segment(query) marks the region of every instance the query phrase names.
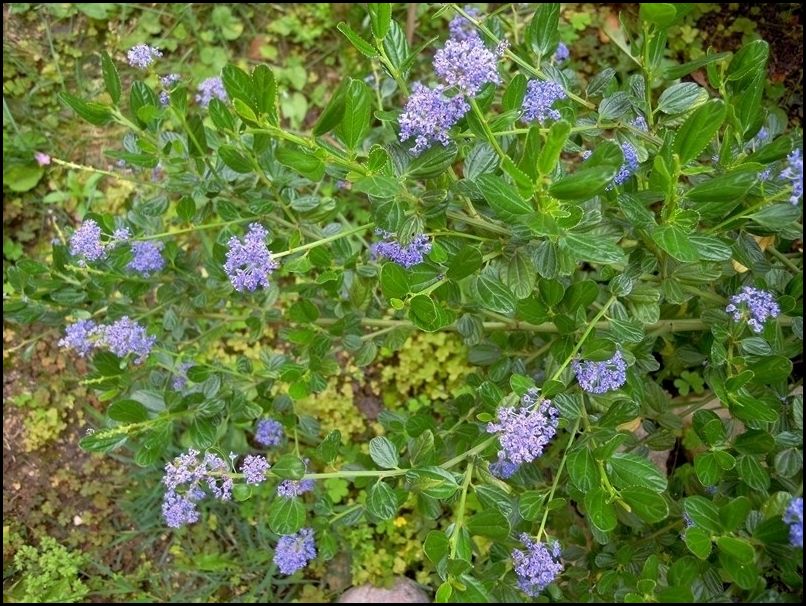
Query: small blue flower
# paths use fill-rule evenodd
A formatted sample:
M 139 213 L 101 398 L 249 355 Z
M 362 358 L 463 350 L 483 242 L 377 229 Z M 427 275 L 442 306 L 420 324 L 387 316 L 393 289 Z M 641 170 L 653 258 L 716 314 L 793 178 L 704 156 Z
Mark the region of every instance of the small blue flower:
M 313 530 L 309 528 L 304 528 L 295 534 L 282 536 L 279 540 L 275 550 L 273 561 L 282 574 L 290 575 L 305 567 L 317 555 Z
M 227 102 L 229 98 L 222 81 L 220 77 L 212 77 L 206 79 L 199 84 L 198 89 L 198 93 L 195 100 L 203 107 L 207 107 L 214 98 L 218 99 L 223 102 Z
M 154 273 L 161 271 L 165 265 L 165 261 L 161 253 L 164 246 L 162 242 L 149 240 L 139 241 L 131 243 L 131 249 L 133 256 L 132 260 L 126 266 L 128 270 L 138 273 L 143 276 L 147 277 Z
M 456 86 L 464 95 L 475 96 L 486 83 L 501 84 L 501 78 L 498 72 L 498 61 L 504 49 L 500 49 L 500 53 L 491 51 L 486 48 L 479 37 L 468 37 L 460 41 L 449 39 L 443 48 L 437 51 L 435 55 L 433 65 L 436 74 L 447 86 Z
M 241 292 L 248 291 L 252 292 L 259 288 L 269 288 L 269 275 L 280 266 L 273 258 L 265 242 L 268 233 L 264 227 L 257 223 L 252 223 L 242 243 L 235 235 L 228 242 L 229 249 L 226 255 L 226 262 L 223 267 L 236 291 Z
M 195 505 L 208 495 L 223 501 L 231 501 L 233 484 L 232 478 L 228 475 L 229 467 L 225 460 L 215 454 L 207 453 L 200 460 L 199 451 L 191 449 L 166 465 L 163 480 L 166 490 L 163 503 L 163 515 L 168 526 L 175 528 L 198 521 L 199 515 Z
M 559 419 L 559 411 L 552 405 L 550 400 L 538 401 L 537 390 L 533 389 L 523 397 L 519 407 L 503 407 L 498 409 L 496 422 L 489 422 L 486 429 L 488 433 L 498 433 L 501 449 L 498 453 L 499 461 L 506 461 L 515 465 L 532 462 L 541 455 L 551 440 L 556 435 Z
M 551 546 L 533 541 L 529 536 L 524 533 L 519 538 L 526 548 L 526 551 L 515 549 L 511 554 L 514 570 L 518 578 L 518 586 L 523 592 L 532 597 L 537 596 L 562 573 L 563 567 L 559 543 L 555 541 Z
M 790 542 L 792 546 L 802 548 L 803 546 L 803 501 L 802 497 L 798 497 L 791 500 L 784 514 L 783 519 L 785 523 L 789 524 L 790 528 Z
M 554 57 L 554 61 L 559 64 L 567 61 L 570 57 L 570 52 L 568 47 L 564 43 L 560 42 L 555 52 Z
M 137 356 L 135 363 L 140 364 L 146 359 L 156 341 L 156 337 L 148 335 L 144 327 L 124 316 L 112 324 L 100 327 L 100 343 L 120 358 L 132 353 Z
M 621 144 L 624 160 L 616 175 L 613 180 L 614 185 L 620 185 L 626 182 L 639 168 L 639 162 L 636 148 L 630 142 L 625 142 Z
M 297 497 L 305 493 L 313 491 L 315 487 L 315 481 L 312 479 L 305 479 L 301 480 L 284 480 L 277 485 L 277 496 L 288 499 Z
M 617 351 L 609 360 L 599 362 L 589 361 L 582 362 L 575 360 L 572 364 L 572 368 L 582 389 L 589 393 L 600 394 L 620 389 L 626 381 L 627 364 L 623 358 L 621 352 Z
M 400 141 L 404 142 L 410 139 L 414 139 L 415 144 L 410 152 L 416 156 L 436 142 L 446 146 L 451 142 L 448 131 L 469 111 L 470 107 L 464 97 L 460 95 L 449 98 L 444 95 L 442 86 L 432 89 L 417 82 L 412 86 L 412 92 L 406 104 L 404 111 L 399 120 L 400 128 Z
M 101 241 L 101 229 L 97 222 L 92 219 L 86 219 L 81 225 L 73 234 L 70 239 L 69 245 L 71 255 L 82 257 L 79 261 L 79 265 L 85 265 L 87 261 L 96 261 L 106 257 L 107 251 Z
M 753 332 L 760 333 L 763 329 L 763 325 L 767 319 L 777 317 L 780 313 L 780 308 L 776 302 L 772 293 L 745 285 L 741 292 L 731 297 L 725 311 L 732 316 L 733 320 L 738 323 L 749 316 L 747 323 Z
M 284 430 L 282 424 L 275 420 L 267 418 L 258 420 L 255 432 L 255 441 L 259 444 L 265 447 L 274 447 L 278 446 L 282 443 L 284 436 Z
M 393 234 L 384 230 L 376 229 L 376 234 L 384 238 L 371 246 L 370 252 L 372 259 L 383 258 L 388 259 L 407 269 L 424 261 L 425 256 L 431 251 L 431 243 L 427 235 L 423 234 L 417 234 L 405 245 L 398 242 Z
M 802 150 L 796 149 L 788 155 L 786 168 L 781 173 L 781 177 L 791 182 L 792 192 L 789 202 L 796 206 L 803 196 L 803 186 L 804 182 L 803 173 L 803 165 Z
M 552 107 L 555 102 L 565 99 L 567 95 L 561 85 L 551 81 L 528 80 L 527 88 L 522 105 L 522 120 L 526 123 L 536 121 L 542 124 L 549 119 L 557 121 L 561 119 L 561 113 Z
M 187 375 L 187 371 L 194 365 L 193 362 L 186 361 L 179 364 L 172 382 L 172 388 L 176 391 L 181 391 L 186 387 L 188 379 Z
M 248 455 L 245 458 L 240 471 L 243 473 L 247 484 L 259 484 L 265 481 L 266 475 L 270 467 L 266 457 L 259 455 Z
M 471 38 L 480 38 L 473 25 L 468 19 L 461 15 L 457 14 L 449 23 L 450 38 L 457 41 L 462 41 Z M 474 7 L 469 6 L 465 6 L 463 11 L 476 20 L 479 16 L 479 10 Z
M 58 342 L 59 346 L 64 348 L 74 350 L 81 358 L 86 357 L 92 353 L 98 345 L 98 339 L 100 332 L 100 327 L 92 320 L 86 319 L 77 321 L 67 327 L 65 337 Z
M 140 44 L 131 48 L 127 53 L 128 63 L 133 67 L 140 69 L 147 69 L 155 60 L 155 59 L 163 56 L 162 52 L 158 49 L 145 44 Z

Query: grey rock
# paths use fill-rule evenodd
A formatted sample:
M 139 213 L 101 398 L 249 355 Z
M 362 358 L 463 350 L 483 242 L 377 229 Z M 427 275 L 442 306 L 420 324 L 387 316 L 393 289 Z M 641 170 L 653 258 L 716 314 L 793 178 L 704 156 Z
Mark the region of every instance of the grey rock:
M 368 584 L 350 588 L 339 598 L 338 603 L 431 603 L 430 598 L 420 587 L 417 583 L 405 577 L 399 577 L 391 588 L 378 588 Z

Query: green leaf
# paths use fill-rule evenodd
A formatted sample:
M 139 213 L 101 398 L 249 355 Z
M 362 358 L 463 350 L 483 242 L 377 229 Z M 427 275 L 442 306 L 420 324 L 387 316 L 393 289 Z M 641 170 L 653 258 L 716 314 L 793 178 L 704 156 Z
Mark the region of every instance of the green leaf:
M 710 452 L 702 453 L 696 456 L 694 462 L 694 467 L 698 478 L 703 485 L 710 486 L 716 485 L 722 478 L 726 470 L 732 469 L 735 463 L 735 459 L 728 453 L 723 451 Z
M 631 103 L 630 99 L 626 93 L 622 91 L 618 91 L 605 98 L 601 101 L 598 109 L 600 120 L 613 120 L 623 117 L 631 108 Z
M 351 80 L 347 88 L 344 104 L 344 113 L 340 127 L 340 135 L 342 140 L 349 149 L 354 149 L 363 139 L 370 125 L 371 111 L 371 97 L 369 89 L 366 84 L 359 80 Z
M 219 156 L 224 163 L 226 165 L 237 173 L 246 174 L 252 172 L 254 169 L 247 158 L 242 155 L 236 148 L 228 144 L 223 144 L 218 149 Z
M 479 190 L 498 216 L 505 220 L 510 220 L 522 215 L 534 212 L 534 208 L 529 203 L 522 199 L 517 190 L 506 182 L 499 176 L 491 174 L 485 174 L 476 179 Z
M 387 437 L 379 436 L 370 440 L 369 447 L 369 454 L 373 461 L 380 467 L 384 469 L 393 469 L 398 467 L 399 460 L 397 448 Z
M 593 153 L 582 165 L 577 171 L 562 178 L 552 184 L 548 190 L 551 195 L 561 200 L 586 200 L 603 191 L 613 180 L 623 161 L 623 153 L 619 145 L 611 141 L 605 141 L 599 145 Z
M 129 424 L 142 422 L 148 420 L 148 411 L 143 404 L 135 400 L 122 400 L 112 403 L 107 410 L 107 414 L 111 419 L 125 424 Z
M 518 509 L 521 516 L 528 521 L 533 521 L 538 518 L 545 501 L 545 496 L 536 491 L 525 491 L 520 497 L 518 503 Z
M 262 64 L 255 67 L 252 74 L 252 81 L 257 113 L 266 115 L 270 123 L 274 124 L 278 124 L 277 105 L 277 87 L 276 80 L 272 71 L 268 66 Z
M 381 520 L 389 520 L 393 518 L 397 512 L 398 508 L 398 501 L 393 489 L 382 481 L 377 481 L 370 489 L 367 498 L 367 511 Z
M 380 283 L 383 294 L 389 299 L 394 298 L 402 299 L 409 293 L 408 274 L 402 267 L 394 263 L 386 263 L 381 267 Z
M 387 34 L 391 25 L 392 4 L 388 3 L 368 3 L 367 5 L 370 17 L 370 21 L 373 34 L 376 39 L 383 39 Z
M 341 434 L 339 430 L 334 430 L 329 433 L 317 448 L 317 454 L 324 462 L 329 463 L 333 461 L 338 455 L 339 450 L 341 446 Z
M 412 159 L 405 172 L 405 176 L 414 179 L 428 179 L 436 177 L 444 173 L 453 162 L 458 152 L 457 146 L 453 144 L 446 146 L 439 145 L 434 146 Z
M 501 282 L 486 275 L 482 274 L 477 277 L 475 281 L 475 290 L 478 295 L 478 301 L 486 308 L 506 315 L 514 313 L 516 305 L 516 300 L 509 289 L 505 286 Z
M 88 102 L 68 93 L 63 92 L 58 95 L 59 99 L 79 115 L 81 118 L 94 125 L 101 126 L 109 123 L 112 119 L 111 107 L 94 102 Z
M 722 531 L 722 527 L 718 510 L 714 503 L 704 497 L 698 496 L 687 497 L 684 501 L 684 511 L 692 521 L 697 528 L 714 533 L 718 533 Z
M 239 99 L 255 112 L 258 111 L 253 80 L 246 72 L 232 64 L 227 64 L 222 71 L 222 82 L 227 93 L 231 100 Z
M 427 557 L 432 563 L 437 564 L 448 555 L 450 548 L 449 540 L 443 531 L 431 530 L 427 535 L 423 544 L 423 551 Z
M 759 72 L 765 69 L 769 53 L 769 44 L 763 40 L 754 40 L 741 48 L 733 57 L 728 67 L 726 74 L 726 79 L 730 82 L 739 82 L 748 79 L 752 79 Z
M 667 66 L 662 73 L 663 80 L 676 80 L 710 64 L 730 56 L 731 53 L 724 52 L 710 55 L 679 65 L 673 65 Z
M 666 28 L 674 22 L 677 16 L 677 11 L 674 4 L 664 3 L 640 3 L 639 18 L 643 21 L 647 22 L 662 28 Z
M 406 473 L 406 478 L 413 484 L 413 488 L 421 492 L 427 496 L 439 499 L 446 499 L 452 496 L 460 488 L 454 475 L 440 467 L 432 466 L 414 469 Z
M 747 517 L 752 509 L 752 505 L 747 496 L 741 496 L 734 499 L 727 504 L 721 507 L 719 512 L 723 528 L 730 533 L 744 526 Z
M 464 245 L 451 260 L 448 266 L 447 277 L 453 280 L 459 280 L 476 272 L 482 265 L 483 258 L 481 253 L 477 247 L 470 245 Z
M 753 186 L 757 180 L 757 171 L 738 170 L 710 179 L 695 186 L 686 193 L 686 197 L 690 200 L 697 203 L 720 203 L 729 202 L 742 198 Z
M 312 130 L 314 136 L 320 136 L 334 129 L 341 123 L 345 109 L 345 101 L 347 85 L 346 80 L 335 92 L 319 117 Z
M 272 467 L 271 470 L 273 474 L 283 479 L 299 480 L 304 476 L 306 467 L 304 462 L 298 456 L 291 454 L 286 454 L 279 457 Z
M 787 203 L 781 203 L 768 206 L 750 215 L 751 219 L 760 225 L 768 229 L 775 231 L 780 231 L 798 222 L 800 215 L 800 210 L 797 206 Z
M 401 190 L 401 186 L 399 181 L 394 177 L 382 175 L 374 175 L 372 176 L 364 177 L 360 179 L 353 184 L 353 190 L 361 193 L 365 193 L 372 196 L 380 198 L 394 198 Z
M 113 61 L 107 52 L 103 51 L 101 54 L 101 62 L 103 77 L 106 89 L 111 98 L 114 105 L 117 106 L 120 100 L 122 91 L 121 81 L 116 67 Z
M 571 452 L 568 456 L 567 463 L 567 467 L 570 479 L 576 488 L 583 492 L 587 492 L 599 484 L 599 475 L 595 459 L 587 447 L 582 447 Z
M 719 130 L 725 118 L 727 110 L 723 100 L 713 99 L 698 108 L 690 115 L 679 129 L 674 139 L 673 152 L 679 155 L 681 164 L 684 165 L 693 160 L 701 153 Z
M 268 521 L 270 529 L 275 533 L 279 535 L 288 535 L 293 534 L 300 530 L 305 524 L 305 507 L 299 499 L 294 498 L 288 499 L 281 497 L 276 497 L 269 509 L 268 516 Z
M 325 172 L 325 165 L 321 160 L 309 152 L 298 149 L 287 147 L 280 147 L 276 152 L 277 160 L 283 165 L 288 167 L 314 182 L 320 182 Z
M 504 268 L 502 277 L 510 290 L 515 295 L 517 299 L 524 299 L 530 295 L 534 288 L 537 277 L 533 262 L 526 254 L 520 251 L 516 251 L 510 259 L 508 264 Z
M 696 249 L 689 239 L 688 235 L 679 227 L 675 225 L 661 225 L 656 228 L 652 235 L 653 240 L 659 245 L 661 249 L 677 260 L 688 263 L 692 263 L 699 260 L 699 255 Z
M 337 28 L 350 42 L 354 47 L 366 57 L 371 59 L 377 57 L 378 54 L 374 46 L 359 35 L 345 22 L 340 22 L 337 26 Z
M 466 526 L 469 532 L 473 535 L 484 536 L 499 540 L 504 540 L 509 536 L 510 530 L 510 522 L 499 511 L 493 510 L 487 510 L 476 514 L 468 520 Z
M 658 101 L 658 110 L 667 114 L 679 114 L 688 111 L 708 100 L 708 96 L 707 91 L 694 83 L 687 82 L 675 84 L 663 91 Z
M 555 123 L 551 126 L 545 142 L 540 152 L 537 163 L 538 171 L 541 175 L 546 175 L 551 173 L 556 168 L 561 153 L 571 131 L 571 124 L 562 120 Z
M 693 416 L 693 426 L 697 434 L 703 441 L 706 445 L 713 446 L 718 444 L 725 440 L 727 433 L 721 418 L 715 413 L 709 410 L 698 410 Z
M 411 299 L 408 317 L 419 329 L 429 332 L 435 332 L 453 323 L 455 319 L 455 315 L 452 311 L 445 309 L 439 304 L 425 295 L 417 295 Z
M 700 528 L 694 527 L 685 530 L 684 535 L 684 541 L 691 552 L 701 560 L 707 559 L 711 551 L 711 538 L 708 532 Z
M 668 517 L 669 511 L 668 504 L 665 498 L 661 495 L 647 488 L 636 486 L 623 488 L 620 492 L 621 496 L 630 506 L 633 512 L 640 518 L 646 522 L 651 523 L 656 523 L 662 521 Z
M 541 3 L 536 6 L 532 20 L 527 28 L 526 34 L 526 38 L 534 53 L 540 56 L 547 56 L 555 50 L 559 41 L 559 27 L 560 3 Z
M 615 453 L 608 461 L 612 482 L 618 488 L 623 488 L 629 486 L 641 486 L 660 493 L 665 490 L 667 486 L 666 476 L 659 471 L 649 460 L 641 456 L 629 453 Z
M 696 235 L 689 235 L 688 239 L 690 243 L 696 250 L 700 259 L 712 261 L 724 261 L 729 260 L 732 256 L 732 251 L 730 247 L 717 238 L 708 236 Z
M 616 528 L 617 522 L 617 518 L 616 511 L 612 503 L 609 502 L 609 497 L 603 488 L 598 487 L 585 493 L 584 504 L 590 521 L 596 529 L 602 532 L 608 532 Z
M 604 237 L 587 234 L 567 233 L 560 241 L 560 248 L 566 251 L 578 261 L 607 264 L 621 264 L 625 262 L 625 255 L 623 251 L 618 245 Z
M 190 155 L 194 157 L 201 157 L 207 154 L 208 148 L 205 129 L 202 119 L 196 115 L 191 115 L 187 122 L 188 146 Z
M 400 73 L 405 78 L 410 68 L 413 57 L 404 31 L 393 19 L 387 34 L 383 40 L 383 48 L 390 62 Z M 429 40 L 426 40 L 422 43 L 428 45 Z
M 723 536 L 717 538 L 716 542 L 720 551 L 728 555 L 742 563 L 753 563 L 755 553 L 752 545 L 747 540 L 739 538 Z
M 80 448 L 88 452 L 107 453 L 124 444 L 127 438 L 126 434 L 118 432 L 111 433 L 109 432 L 100 431 L 87 435 L 80 439 L 79 444 Z

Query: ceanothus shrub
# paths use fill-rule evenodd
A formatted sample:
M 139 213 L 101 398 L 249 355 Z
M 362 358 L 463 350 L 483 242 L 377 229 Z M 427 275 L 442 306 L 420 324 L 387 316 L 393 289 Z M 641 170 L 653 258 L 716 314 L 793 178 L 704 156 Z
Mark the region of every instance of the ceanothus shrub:
M 234 65 L 199 83 L 161 68 L 167 54 L 146 44 L 130 49 L 125 77 L 133 81 L 126 97 L 115 61 L 101 55 L 105 93 L 93 101 L 65 93 L 63 101 L 90 124 L 126 127 L 122 146 L 107 155 L 144 177 L 128 209 L 119 215 L 89 213 L 74 227 L 61 227 L 49 265 L 24 259 L 8 272 L 7 320 L 60 328 L 64 352 L 90 360 L 90 375 L 81 378 L 107 402 L 107 419 L 80 442 L 87 451 L 128 450 L 140 466 L 164 467 L 163 523 L 179 534 L 226 501 L 264 500 L 276 575 L 304 574 L 311 561 L 327 561 L 342 549 L 340 528 L 404 516 L 428 520 L 421 540 L 438 601 L 523 601 L 534 595 L 557 601 L 775 600 L 802 589 L 802 398 L 793 364 L 802 356 L 802 270 L 790 243 L 802 237 L 802 145 L 779 110 L 764 103 L 768 44 L 757 39 L 734 53 L 711 53 L 683 65 L 664 58 L 667 31 L 687 5 L 647 4 L 625 22 L 629 37 L 614 38 L 628 68 L 622 74 L 607 66 L 586 82 L 574 72 L 574 49 L 558 43 L 559 4 L 540 4 L 520 37 L 510 37 L 506 11 L 495 17 L 451 4 L 450 38 L 414 54 L 388 4 L 369 4 L 366 32 L 341 23 L 346 41 L 385 74 L 368 85 L 363 73 L 347 74 L 308 133 L 286 128 L 272 70 L 260 64 L 249 73 Z M 295 413 L 295 402 L 323 390 L 345 360 L 362 368 L 375 364 L 380 348 L 399 349 L 414 331 L 456 331 L 475 370 L 458 397 L 413 411 L 381 411 L 382 434 L 349 449 L 338 431 L 323 435 L 317 419 Z M 245 330 L 261 352 L 226 364 L 208 353 L 225 334 Z M 329 477 L 353 482 L 351 503 L 334 504 L 320 486 Z M 49 157 L 49 167 L 87 168 Z M 262 338 L 267 324 L 276 332 L 274 342 Z M 685 380 L 700 378 L 698 394 Z

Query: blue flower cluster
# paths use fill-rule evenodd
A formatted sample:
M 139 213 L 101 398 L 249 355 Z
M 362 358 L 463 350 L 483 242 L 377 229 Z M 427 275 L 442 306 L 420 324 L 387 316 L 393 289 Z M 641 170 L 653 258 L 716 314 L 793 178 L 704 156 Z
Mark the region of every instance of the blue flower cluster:
M 236 291 L 240 292 L 253 291 L 260 287 L 269 288 L 269 276 L 279 265 L 273 258 L 265 242 L 268 232 L 263 226 L 257 223 L 252 223 L 242 243 L 236 236 L 231 237 L 228 243 L 229 250 L 226 254 L 226 261 L 223 267 Z
M 261 455 L 247 455 L 242 464 L 241 471 L 244 475 L 246 484 L 259 484 L 265 481 L 266 475 L 270 468 L 270 465 L 265 457 Z
M 129 270 L 138 273 L 143 276 L 147 277 L 154 273 L 161 271 L 165 265 L 165 261 L 161 253 L 164 246 L 162 242 L 149 240 L 137 241 L 131 244 L 131 249 L 133 256 L 132 260 L 126 266 Z
M 255 441 L 259 444 L 265 447 L 274 447 L 278 446 L 282 443 L 284 436 L 283 426 L 278 421 L 268 418 L 258 420 L 255 432 Z
M 537 389 L 533 388 L 521 398 L 521 406 L 512 408 L 508 407 L 499 408 L 497 414 L 497 422 L 489 422 L 486 429 L 488 433 L 498 433 L 501 446 L 498 456 L 500 461 L 505 461 L 515 465 L 532 462 L 541 455 L 548 444 L 556 434 L 559 418 L 559 413 L 549 400 L 541 400 Z
M 282 574 L 290 575 L 305 567 L 309 562 L 315 558 L 317 554 L 313 530 L 309 528 L 303 528 L 299 532 L 292 535 L 282 536 L 279 540 L 274 553 L 273 561 Z
M 619 350 L 609 360 L 597 362 L 593 361 L 582 361 L 576 360 L 572 362 L 572 368 L 580 385 L 584 391 L 594 394 L 601 394 L 620 389 L 626 381 L 627 364 Z
M 562 41 L 558 45 L 554 55 L 554 61 L 559 64 L 563 63 L 570 58 L 570 52 L 568 47 Z
M 200 519 L 196 504 L 208 495 L 218 500 L 227 501 L 231 499 L 233 483 L 232 478 L 228 475 L 229 469 L 223 458 L 208 452 L 201 459 L 199 451 L 191 449 L 166 465 L 163 481 L 166 488 L 162 509 L 163 516 L 167 525 L 172 528 L 178 528 L 184 525 L 194 523 Z
M 784 514 L 783 519 L 790 527 L 790 542 L 792 546 L 802 548 L 803 546 L 803 501 L 802 497 L 798 497 L 791 500 Z
M 621 185 L 627 181 L 639 168 L 639 162 L 637 150 L 630 142 L 623 142 L 621 146 L 624 158 L 623 162 L 613 180 L 613 185 Z
M 803 186 L 804 182 L 803 173 L 803 165 L 802 150 L 796 149 L 788 155 L 786 168 L 781 173 L 781 177 L 791 182 L 792 189 L 792 193 L 789 200 L 791 204 L 796 205 L 803 199 Z
M 67 327 L 65 337 L 58 342 L 59 346 L 76 352 L 81 357 L 85 357 L 97 349 L 107 349 L 117 356 L 122 358 L 129 354 L 136 355 L 135 363 L 140 364 L 146 359 L 156 341 L 156 337 L 148 335 L 144 327 L 131 320 L 127 315 L 109 325 L 100 325 L 91 320 L 80 320 Z
M 415 144 L 410 152 L 416 156 L 436 142 L 446 146 L 450 143 L 449 131 L 471 109 L 466 97 L 474 97 L 486 83 L 501 84 L 501 79 L 497 65 L 506 48 L 506 43 L 502 43 L 493 51 L 489 50 L 470 22 L 462 16 L 457 16 L 449 24 L 451 36 L 444 46 L 436 52 L 433 64 L 434 70 L 441 83 L 432 89 L 416 82 L 400 119 L 400 137 L 401 143 L 413 138 Z M 468 8 L 467 13 L 474 18 L 479 13 L 476 9 Z M 450 96 L 445 94 L 449 89 L 457 94 Z
M 373 244 L 370 249 L 372 259 L 384 258 L 388 259 L 407 269 L 424 261 L 425 256 L 431 251 L 431 242 L 425 234 L 417 234 L 405 245 L 398 242 L 393 233 L 380 229 L 376 229 L 376 235 L 380 236 L 382 240 Z
M 199 84 L 197 94 L 195 98 L 197 103 L 206 108 L 214 98 L 226 103 L 229 98 L 222 81 L 221 77 L 211 77 L 204 80 Z
M 777 317 L 780 313 L 780 309 L 772 294 L 763 290 L 745 286 L 738 294 L 731 296 L 725 311 L 730 314 L 735 322 L 740 322 L 749 316 L 747 323 L 753 332 L 759 333 L 763 330 L 763 326 L 767 319 Z
M 176 391 L 181 391 L 186 387 L 188 379 L 187 375 L 187 371 L 194 365 L 193 362 L 187 361 L 180 363 L 172 380 L 172 388 Z
M 284 480 L 277 485 L 277 496 L 287 499 L 295 498 L 305 493 L 313 491 L 315 487 L 315 481 L 311 479 L 304 479 L 300 480 Z
M 552 107 L 555 102 L 567 98 L 564 88 L 557 83 L 549 81 L 528 80 L 526 92 L 522 104 L 522 120 L 526 123 L 536 121 L 542 124 L 548 119 L 557 120 L 561 118 L 560 112 Z
M 129 65 L 138 69 L 146 69 L 158 58 L 163 56 L 162 52 L 156 48 L 146 44 L 138 44 L 130 49 L 127 53 L 127 58 Z
M 515 549 L 511 554 L 515 572 L 518 578 L 518 586 L 523 592 L 532 597 L 537 596 L 562 573 L 563 567 L 559 543 L 555 541 L 551 546 L 546 544 L 534 541 L 524 533 L 519 538 L 525 547 L 526 551 Z
M 107 253 L 106 247 L 101 241 L 101 228 L 94 219 L 86 219 L 72 235 L 69 242 L 69 248 L 71 255 L 81 257 L 79 264 L 83 266 L 88 261 L 97 261 L 106 257 Z

